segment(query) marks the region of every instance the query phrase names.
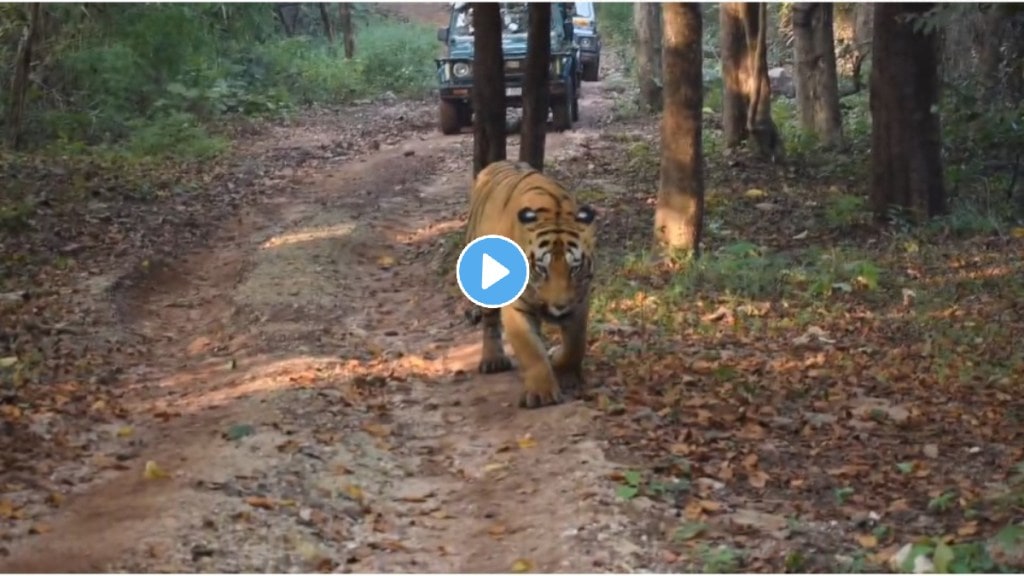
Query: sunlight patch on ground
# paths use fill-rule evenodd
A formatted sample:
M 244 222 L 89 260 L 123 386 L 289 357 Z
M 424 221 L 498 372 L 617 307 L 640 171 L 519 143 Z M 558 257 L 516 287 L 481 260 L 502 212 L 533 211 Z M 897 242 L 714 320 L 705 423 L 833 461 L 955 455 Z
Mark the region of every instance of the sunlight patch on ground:
M 421 228 L 410 234 L 396 234 L 392 239 L 397 242 L 408 244 L 413 244 L 426 242 L 451 233 L 461 229 L 465 224 L 464 220 L 455 219 L 431 225 L 430 227 Z
M 305 242 L 328 239 L 338 239 L 349 235 L 356 229 L 356 224 L 351 222 L 325 227 L 312 230 L 308 229 L 272 237 L 261 245 L 261 249 L 268 249 Z
M 379 388 L 382 393 L 389 382 L 413 378 L 441 378 L 461 372 L 475 371 L 479 353 L 479 343 L 475 341 L 469 344 L 455 346 L 441 351 L 435 359 L 417 355 L 408 355 L 392 360 L 377 359 L 367 362 L 340 359 L 335 356 L 300 355 L 289 358 L 257 356 L 236 361 L 218 358 L 156 382 L 153 388 L 166 391 L 157 398 L 129 408 L 133 411 L 193 413 L 252 396 L 273 394 L 292 389 L 311 388 L 325 388 L 338 390 L 344 400 L 353 404 L 363 403 L 368 395 L 364 388 Z

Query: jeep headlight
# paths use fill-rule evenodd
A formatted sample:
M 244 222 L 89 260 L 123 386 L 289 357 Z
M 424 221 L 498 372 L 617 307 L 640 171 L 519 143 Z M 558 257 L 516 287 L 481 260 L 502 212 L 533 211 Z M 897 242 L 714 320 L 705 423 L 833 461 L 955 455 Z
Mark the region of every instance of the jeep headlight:
M 452 71 L 454 76 L 458 78 L 464 78 L 470 75 L 471 71 L 471 65 L 465 62 L 458 62 L 453 64 Z
M 578 37 L 579 43 L 582 48 L 590 48 L 594 46 L 594 42 L 592 37 Z

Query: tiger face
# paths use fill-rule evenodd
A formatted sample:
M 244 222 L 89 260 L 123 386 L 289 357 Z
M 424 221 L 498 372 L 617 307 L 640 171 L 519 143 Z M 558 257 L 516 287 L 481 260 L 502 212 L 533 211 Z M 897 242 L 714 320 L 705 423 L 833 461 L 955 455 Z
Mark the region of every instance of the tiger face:
M 538 208 L 524 207 L 517 212 L 518 221 L 529 232 L 524 248 L 530 263 L 529 302 L 547 319 L 556 322 L 565 321 L 588 296 L 593 273 L 592 251 L 596 214 L 593 208 L 587 205 L 579 205 L 567 213 L 552 212 L 550 208 Z

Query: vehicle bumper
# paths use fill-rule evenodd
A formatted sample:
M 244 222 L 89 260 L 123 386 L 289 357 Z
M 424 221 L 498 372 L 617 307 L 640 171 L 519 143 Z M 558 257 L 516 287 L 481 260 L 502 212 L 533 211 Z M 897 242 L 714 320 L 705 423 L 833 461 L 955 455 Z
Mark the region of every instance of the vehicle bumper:
M 443 100 L 449 100 L 471 102 L 472 98 L 472 86 L 454 86 L 452 87 L 443 87 L 439 88 L 439 97 Z M 516 108 L 522 107 L 522 84 L 512 84 L 506 86 L 506 106 Z M 567 91 L 567 83 L 563 80 L 549 83 L 549 97 L 554 96 L 564 96 Z
M 595 50 L 589 51 L 581 49 L 580 52 L 580 61 L 584 63 L 594 63 L 599 61 L 600 55 L 599 50 Z

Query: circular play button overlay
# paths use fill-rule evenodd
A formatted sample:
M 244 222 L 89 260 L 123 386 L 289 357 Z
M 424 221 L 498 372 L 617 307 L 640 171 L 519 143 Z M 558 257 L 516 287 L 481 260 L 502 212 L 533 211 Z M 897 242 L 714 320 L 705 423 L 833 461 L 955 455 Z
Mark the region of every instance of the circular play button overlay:
M 475 239 L 464 248 L 458 259 L 456 274 L 459 288 L 470 301 L 479 306 L 487 308 L 501 308 L 518 299 L 525 290 L 528 282 L 528 261 L 525 253 L 515 242 L 503 236 L 497 235 L 487 235 Z

